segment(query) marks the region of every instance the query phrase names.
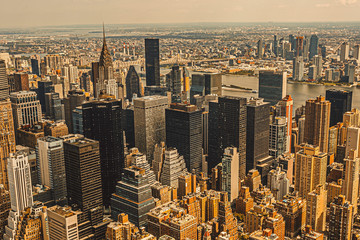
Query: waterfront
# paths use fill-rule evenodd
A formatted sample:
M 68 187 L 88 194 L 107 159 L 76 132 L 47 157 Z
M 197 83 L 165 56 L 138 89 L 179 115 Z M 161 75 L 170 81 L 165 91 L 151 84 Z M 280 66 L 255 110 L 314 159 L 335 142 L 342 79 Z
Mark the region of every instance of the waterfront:
M 360 108 L 360 88 L 353 87 L 335 86 L 328 86 L 311 84 L 299 83 L 287 83 L 287 94 L 290 94 L 294 100 L 294 109 L 295 109 L 305 104 L 305 101 L 311 98 L 321 95 L 325 95 L 326 89 L 339 89 L 353 91 L 353 102 L 352 104 L 353 108 Z M 235 75 L 223 75 L 223 85 L 233 85 L 252 89 L 258 91 L 259 86 L 258 81 L 258 77 L 251 76 Z M 254 97 L 258 97 L 258 93 L 252 93 L 251 91 L 247 91 L 236 89 L 223 88 L 223 94 L 229 96 L 245 97 L 247 98 Z

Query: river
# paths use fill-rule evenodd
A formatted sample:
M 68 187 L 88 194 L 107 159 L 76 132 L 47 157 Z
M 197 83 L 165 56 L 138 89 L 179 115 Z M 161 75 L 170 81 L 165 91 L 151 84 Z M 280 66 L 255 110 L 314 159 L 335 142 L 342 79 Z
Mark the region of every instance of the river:
M 299 107 L 305 104 L 306 100 L 316 97 L 320 95 L 325 95 L 327 89 L 339 89 L 353 91 L 353 98 L 352 107 L 360 109 L 360 88 L 352 87 L 331 86 L 317 85 L 308 84 L 302 83 L 287 83 L 287 94 L 291 95 L 294 101 L 294 110 Z M 258 77 L 251 76 L 235 75 L 223 75 L 223 85 L 233 85 L 251 89 L 259 91 Z M 223 90 L 223 95 L 228 96 L 244 97 L 248 98 L 253 97 L 258 97 L 258 93 L 253 93 L 248 91 L 244 91 L 239 89 L 232 89 L 224 87 Z

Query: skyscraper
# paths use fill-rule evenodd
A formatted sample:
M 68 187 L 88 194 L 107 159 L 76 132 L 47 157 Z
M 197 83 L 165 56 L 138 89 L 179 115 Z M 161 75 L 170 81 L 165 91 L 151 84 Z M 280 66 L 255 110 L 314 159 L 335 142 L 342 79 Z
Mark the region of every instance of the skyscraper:
M 354 206 L 350 202 L 346 201 L 345 196 L 340 195 L 334 199 L 330 204 L 329 217 L 329 223 L 328 238 L 330 240 L 342 240 L 351 239 L 352 228 L 353 224 L 353 216 Z
M 103 203 L 107 208 L 110 204 L 110 200 L 111 194 L 115 191 L 115 187 L 118 180 L 120 180 L 122 170 L 124 166 L 124 142 L 123 131 L 121 127 L 121 122 L 122 102 L 118 100 L 101 100 L 99 101 L 94 101 L 83 104 L 83 121 L 84 135 L 85 137 L 99 141 L 100 151 L 100 160 L 103 195 Z
M 357 61 L 358 63 L 360 60 L 360 45 L 358 44 L 354 46 L 353 51 L 353 56 Z
M 326 220 L 327 198 L 327 190 L 325 190 L 325 185 L 317 185 L 316 188 L 307 195 L 306 217 L 306 221 L 307 225 L 309 225 L 316 231 L 321 232 L 325 231 L 326 224 Z
M 304 37 L 300 36 L 298 37 L 296 37 L 296 47 L 295 52 L 296 50 L 295 55 L 296 57 L 303 56 L 304 56 Z
M 316 55 L 318 55 L 319 41 L 319 39 L 317 35 L 316 34 L 312 34 L 314 35 L 311 35 L 310 42 L 310 48 L 309 59 L 311 59 Z
M 258 161 L 269 157 L 269 124 L 270 116 L 269 103 L 263 101 L 260 97 L 259 99 L 251 99 L 247 107 L 247 113 L 246 136 L 246 171 L 253 169 L 258 165 Z
M 349 58 L 349 51 L 350 51 L 349 47 L 349 43 L 347 42 L 343 42 L 340 49 L 340 61 L 344 62 L 346 60 Z
M 76 206 L 84 213 L 84 217 L 87 221 L 91 220 L 93 226 L 102 222 L 103 209 L 102 190 L 101 174 L 100 157 L 99 142 L 97 141 L 85 138 L 81 135 L 68 135 L 61 137 L 64 141 L 64 154 L 66 174 L 67 192 L 68 202 L 70 206 Z
M 246 173 L 246 144 L 247 142 L 246 137 L 247 115 L 246 98 L 224 96 L 218 98 L 218 103 L 214 102 L 210 102 L 209 123 L 209 152 L 208 169 L 214 168 L 221 160 L 223 152 L 227 147 L 237 147 L 239 154 L 239 178 L 244 180 Z
M 151 189 L 149 184 L 148 179 L 145 175 L 145 170 L 134 166 L 123 169 L 122 180 L 117 183 L 116 189 L 111 198 L 111 215 L 113 219 L 118 219 L 118 214 L 123 213 L 128 214 L 130 221 L 139 227 L 146 226 L 147 222 L 147 214 L 151 209 L 155 207 L 155 203 L 151 193 Z
M 335 126 L 338 122 L 342 122 L 343 118 L 343 114 L 346 112 L 351 111 L 352 107 L 352 91 L 329 89 L 330 90 L 326 90 L 326 100 L 327 100 L 331 103 L 330 118 L 330 126 Z
M 53 193 L 53 198 L 56 204 L 62 205 L 67 203 L 66 195 L 67 197 L 66 179 L 65 166 L 64 155 L 63 142 L 61 139 L 49 136 L 38 139 L 38 144 L 36 147 L 36 152 L 38 168 L 40 184 L 45 185 L 51 188 Z
M 11 207 L 12 211 L 19 213 L 24 210 L 24 209 L 33 205 L 32 185 L 31 181 L 30 166 L 28 160 L 27 153 L 20 151 L 13 154 L 11 153 L 8 159 L 7 170 L 8 170 L 9 186 L 11 201 Z
M 171 71 L 166 75 L 166 81 L 168 89 L 171 93 L 172 98 L 172 102 L 181 102 L 181 91 L 182 87 L 181 83 L 182 81 L 182 77 L 181 70 L 179 66 L 173 66 Z
M 95 97 L 99 97 L 101 91 L 107 92 L 106 91 L 106 83 L 108 80 L 112 80 L 114 79 L 114 75 L 113 64 L 111 56 L 107 46 L 105 35 L 105 30 L 103 25 L 103 45 L 100 57 L 98 64 L 93 64 L 93 80 L 95 80 L 94 85 L 94 95 Z
M 303 57 L 301 56 L 297 57 L 296 56 L 293 60 L 293 71 L 292 76 L 293 80 L 297 81 L 301 81 L 303 80 L 304 72 L 304 64 Z
M 320 96 L 315 99 L 310 99 L 306 101 L 305 112 L 305 128 L 304 141 L 309 144 L 319 146 L 321 152 L 328 153 L 328 139 L 329 133 L 330 115 L 330 111 L 331 103 L 328 101 L 326 101 L 324 96 Z
M 83 91 L 79 90 L 71 90 L 70 92 L 69 90 L 67 97 L 63 99 L 64 105 L 65 121 L 69 129 L 69 132 L 73 133 L 73 117 L 72 119 L 73 109 L 74 111 L 76 107 L 81 106 L 81 105 L 85 100 L 85 94 Z
M 287 141 L 287 119 L 284 117 L 275 117 L 274 121 L 270 124 L 269 143 L 269 155 L 272 156 L 276 158 L 286 152 L 288 152 Z
M 53 93 L 46 93 L 45 95 L 46 103 L 45 101 L 46 107 L 46 116 L 52 120 L 55 121 L 63 120 L 64 118 L 64 110 L 63 112 L 64 105 L 63 105 L 59 95 L 59 93 L 51 92 Z
M 38 81 L 38 88 L 36 92 L 37 94 L 38 100 L 40 101 L 41 109 L 44 112 L 46 112 L 45 98 L 45 94 L 47 93 L 54 92 L 54 87 L 52 81 L 46 80 L 44 81 Z
M 146 86 L 160 86 L 160 68 L 159 43 L 159 39 L 145 39 L 145 55 L 146 75 Z
M 164 96 L 156 96 L 148 96 L 134 99 L 134 119 L 135 141 L 135 145 L 142 153 L 146 154 L 148 161 L 150 161 L 153 159 L 153 155 L 155 144 L 159 144 L 160 142 L 165 141 L 166 136 L 165 125 L 165 110 L 168 106 L 168 98 Z
M 299 192 L 299 197 L 306 198 L 308 193 L 314 190 L 316 186 L 320 184 L 325 185 L 326 179 L 327 158 L 327 154 L 320 151 L 318 146 L 307 145 L 303 145 L 302 149 L 296 153 L 295 166 L 295 190 Z
M 131 103 L 133 96 L 133 94 L 137 94 L 137 97 L 141 97 L 142 96 L 141 87 L 141 82 L 137 72 L 136 71 L 134 66 L 132 65 L 131 65 L 128 71 L 126 78 L 126 97 Z
M 313 63 L 315 66 L 316 70 L 316 74 L 314 79 L 319 80 L 317 79 L 321 79 L 322 75 L 323 64 L 322 63 L 322 56 L 320 55 L 315 55 L 313 58 Z
M 195 107 L 197 106 L 178 103 L 169 105 L 171 106 L 165 110 L 166 126 L 166 142 L 168 147 L 173 147 L 178 149 L 180 155 L 184 156 L 185 161 L 187 167 L 190 173 L 194 168 L 198 174 L 202 171 L 202 112 Z
M 358 149 L 354 150 L 351 150 L 348 156 L 344 159 L 345 171 L 344 177 L 345 177 L 342 187 L 342 195 L 344 195 L 346 200 L 350 202 L 353 206 L 357 205 L 359 185 L 359 174 L 358 174 L 360 170 L 360 160 L 357 155 L 358 153 Z M 357 212 L 357 208 L 354 208 L 354 214 L 358 213 Z
M 38 76 L 40 76 L 40 67 L 39 60 L 37 59 L 31 59 L 31 65 L 32 73 Z
M 15 135 L 12 110 L 10 100 L 2 100 L 0 103 L 0 184 L 4 185 L 5 189 L 9 188 L 8 184 L 8 180 L 6 166 L 6 158 L 8 158 L 10 154 L 16 152 Z
M 0 60 L 0 100 L 8 98 L 9 94 L 9 88 L 7 76 L 6 71 L 6 65 L 4 60 Z
M 257 46 L 257 56 L 260 60 L 263 56 L 264 54 L 263 44 L 263 40 L 261 38 L 259 41 L 258 39 Z
M 259 77 L 259 97 L 264 99 L 264 101 L 269 102 L 270 102 L 271 105 L 275 105 L 278 101 L 282 100 L 286 95 L 287 81 L 287 76 L 286 72 L 261 71 L 260 70 Z
M 287 135 L 286 133 L 287 139 L 287 148 L 286 152 L 291 152 L 291 148 L 292 144 L 291 142 L 292 130 L 292 123 L 293 105 L 293 101 L 290 95 L 288 95 L 281 100 L 280 100 L 276 106 L 276 116 L 281 116 L 286 118 L 287 128 Z
M 11 105 L 12 107 L 14 119 L 14 125 L 15 129 L 17 129 L 24 125 L 28 125 L 31 126 L 38 122 L 42 120 L 42 112 L 40 102 L 37 98 L 37 93 L 30 91 L 15 92 L 10 94 Z
M 237 198 L 238 198 L 239 192 L 239 153 L 238 153 L 236 148 L 234 147 L 227 147 L 224 152 L 224 154 L 222 158 L 222 191 L 223 191 L 227 192 L 229 196 L 228 197 L 229 201 L 232 202 Z

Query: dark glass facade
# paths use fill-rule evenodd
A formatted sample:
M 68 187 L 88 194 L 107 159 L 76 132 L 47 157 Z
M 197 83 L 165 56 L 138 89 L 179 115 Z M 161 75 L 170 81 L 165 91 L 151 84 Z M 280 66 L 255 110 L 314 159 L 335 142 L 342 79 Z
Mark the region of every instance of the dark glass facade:
M 270 102 L 271 105 L 275 105 L 278 101 L 282 100 L 286 95 L 286 87 L 287 83 L 286 80 L 286 76 L 284 76 L 283 72 L 263 71 L 262 70 L 259 74 L 259 98 L 263 98 L 265 102 Z
M 83 104 L 83 125 L 85 137 L 99 141 L 100 147 L 100 158 L 103 193 L 103 203 L 107 208 L 110 204 L 110 200 L 111 194 L 115 192 L 115 188 L 117 181 L 119 181 L 121 177 L 121 173 L 124 165 L 124 150 L 123 131 L 121 125 L 122 102 L 118 100 L 110 100 L 94 101 Z
M 245 177 L 246 155 L 246 147 L 247 143 L 246 138 L 246 102 L 247 102 L 246 98 L 234 97 L 219 97 L 217 107 L 215 103 L 210 102 L 209 109 L 209 161 L 208 159 L 209 170 L 221 162 L 221 157 L 225 148 L 230 147 L 237 147 L 239 154 L 239 176 L 241 180 Z
M 198 174 L 201 172 L 202 152 L 202 112 L 193 105 L 179 104 L 171 104 L 170 108 L 165 110 L 166 126 L 166 143 L 168 147 L 173 147 L 178 149 L 179 154 L 183 156 L 186 162 L 186 166 L 190 173 L 194 168 Z
M 145 39 L 145 55 L 146 75 L 146 85 L 149 86 L 160 86 L 160 67 L 159 46 L 159 39 Z
M 262 102 L 261 99 L 253 99 L 255 100 L 250 100 L 250 104 L 247 105 L 247 114 L 246 149 L 246 172 L 257 167 L 258 161 L 268 157 L 269 155 L 269 135 L 270 107 L 269 103 Z
M 128 101 L 132 101 L 133 94 L 137 94 L 138 98 L 142 96 L 141 92 L 141 88 L 140 81 L 139 77 L 136 71 L 134 66 L 130 66 L 129 70 L 126 77 L 126 98 L 130 100 Z
M 43 113 L 46 112 L 46 107 L 45 100 L 46 102 L 45 95 L 47 93 L 55 92 L 54 91 L 54 87 L 52 82 L 50 81 L 39 81 L 38 83 L 38 87 L 37 91 L 39 102 L 40 100 L 41 108 Z
M 352 105 L 352 91 L 351 91 L 331 89 L 326 91 L 326 100 L 330 101 L 331 105 L 330 116 L 330 126 L 334 126 L 335 125 L 339 122 L 343 122 L 343 114 L 348 111 L 351 111 Z

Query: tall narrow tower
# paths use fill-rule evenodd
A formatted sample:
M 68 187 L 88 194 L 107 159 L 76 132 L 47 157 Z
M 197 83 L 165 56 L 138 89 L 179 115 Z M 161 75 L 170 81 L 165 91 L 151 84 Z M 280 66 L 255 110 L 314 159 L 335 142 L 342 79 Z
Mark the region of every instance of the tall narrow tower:
M 105 30 L 103 24 L 103 45 L 100 57 L 98 69 L 98 75 L 99 73 L 98 79 L 95 83 L 95 87 L 94 94 L 95 92 L 95 97 L 98 97 L 100 95 L 100 91 L 105 91 L 106 89 L 106 82 L 109 80 L 114 79 L 113 64 L 111 56 L 107 46 L 105 35 Z

